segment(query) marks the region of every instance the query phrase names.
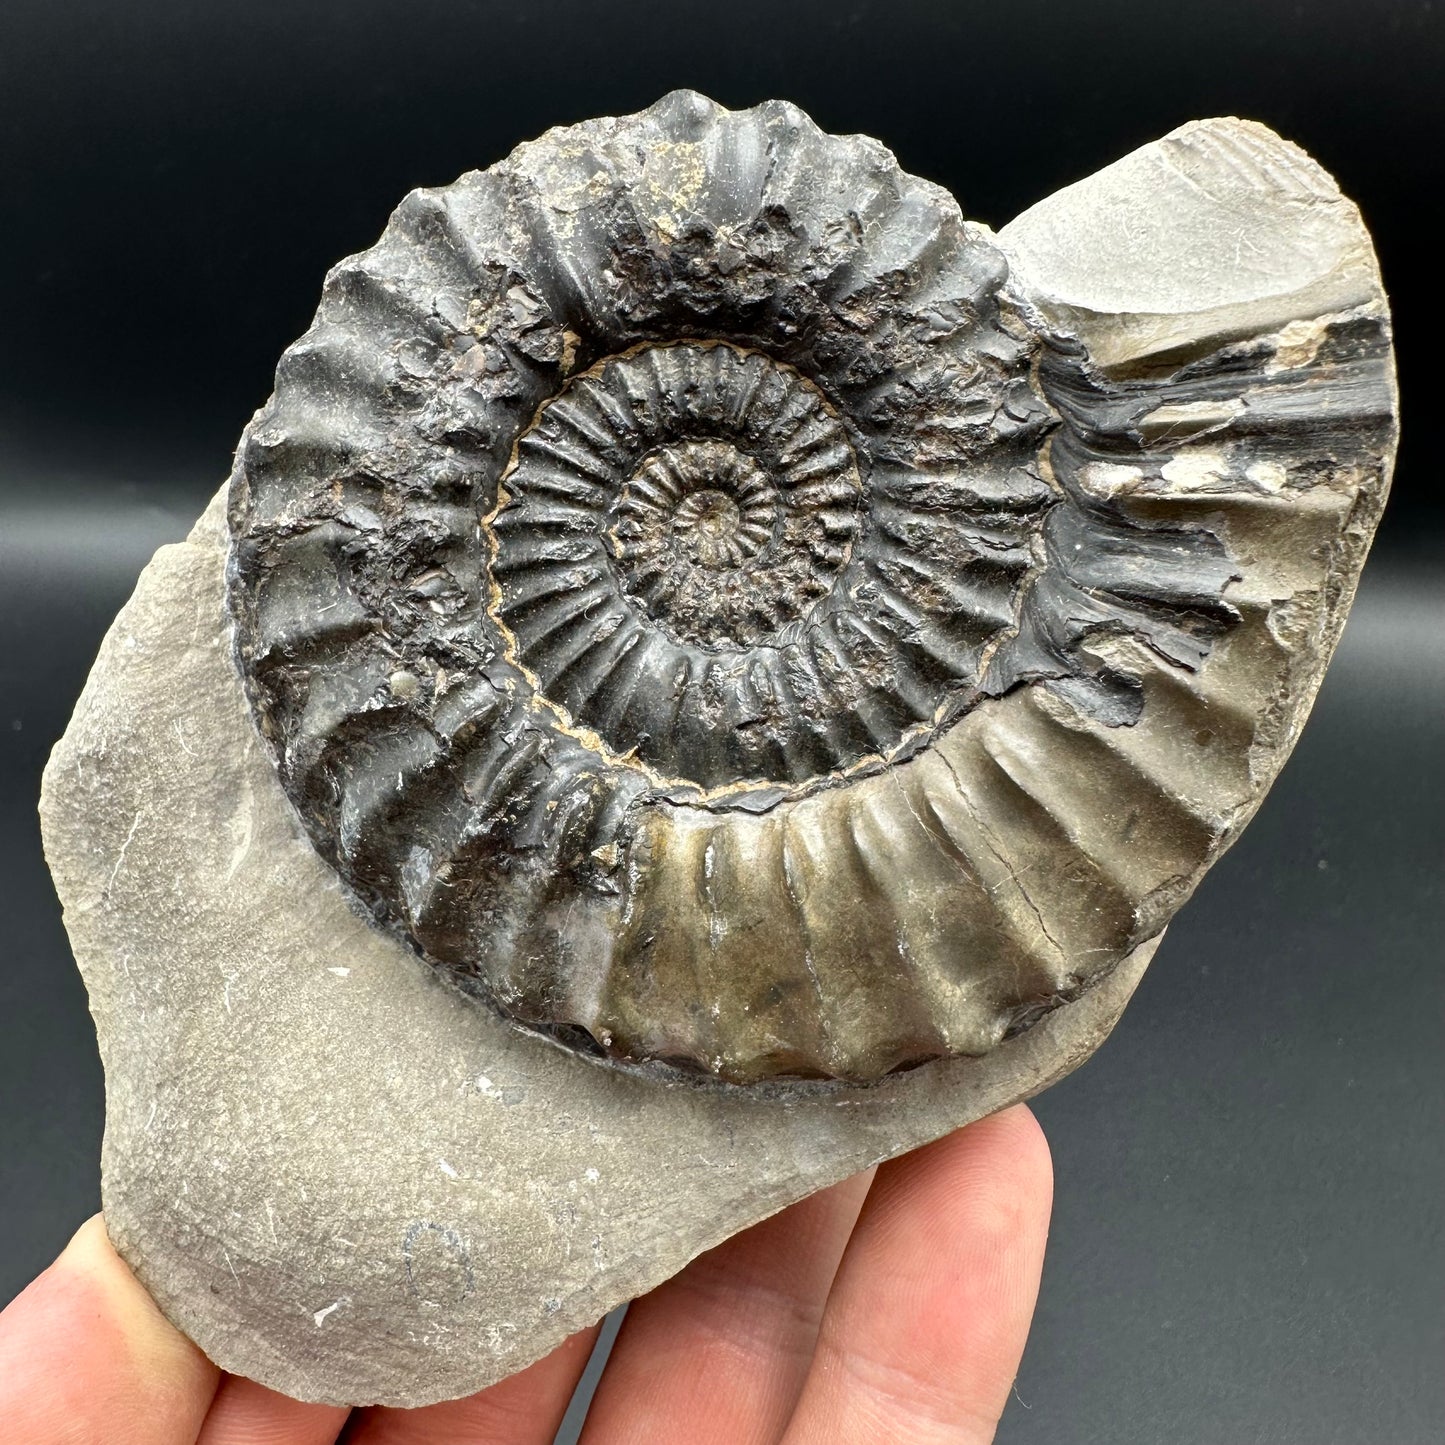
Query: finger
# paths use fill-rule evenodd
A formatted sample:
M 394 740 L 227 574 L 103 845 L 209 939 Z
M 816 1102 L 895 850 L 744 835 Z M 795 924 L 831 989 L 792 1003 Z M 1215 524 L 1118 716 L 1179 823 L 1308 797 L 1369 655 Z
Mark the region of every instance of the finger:
M 345 1445 L 551 1445 L 596 1337 L 597 1325 L 570 1337 L 559 1348 L 526 1369 L 473 1396 L 412 1410 L 377 1408 L 356 1412 L 341 1438 Z
M 618 1445 L 622 1442 L 687 1441 L 689 1445 L 773 1445 L 788 1420 L 811 1361 L 825 1299 L 873 1174 L 869 1171 L 788 1208 L 694 1260 L 685 1270 L 630 1308 L 588 1414 L 583 1445 Z
M 1019 1365 L 1037 1293 L 1052 1198 L 1052 1172 L 1047 1144 L 1032 1114 L 1022 1104 L 881 1167 L 840 1266 L 823 1318 L 815 1359 L 787 1434 L 786 1445 L 902 1445 L 973 1445 L 991 1440 Z
M 197 1445 L 332 1445 L 351 1412 L 347 1408 L 302 1403 L 277 1393 L 250 1380 L 236 1376 L 224 1376 L 199 1435 Z
M 220 1372 L 166 1320 L 110 1244 L 99 1214 L 81 1227 L 60 1257 L 0 1314 L 0 1419 L 5 1439 L 47 1445 L 93 1440 L 138 1445 L 192 1445 L 217 1387 Z

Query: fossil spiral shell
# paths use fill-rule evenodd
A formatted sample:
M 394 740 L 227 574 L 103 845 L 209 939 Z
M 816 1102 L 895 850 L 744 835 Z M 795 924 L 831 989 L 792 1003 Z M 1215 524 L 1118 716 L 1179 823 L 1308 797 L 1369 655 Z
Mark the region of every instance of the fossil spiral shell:
M 1249 522 L 1347 460 L 1379 454 L 1389 337 L 1379 315 L 1341 316 L 1297 354 L 1235 336 L 1114 367 L 1031 299 L 993 235 L 869 138 L 828 136 L 787 103 L 734 112 L 679 91 L 642 113 L 554 130 L 490 169 L 405 198 L 376 247 L 333 268 L 314 325 L 280 362 L 275 395 L 246 431 L 232 484 L 230 597 L 253 708 L 304 826 L 359 900 L 455 982 L 526 1026 L 587 1053 L 746 1083 L 788 1076 L 864 1081 L 944 1055 L 980 1054 L 1094 983 L 1165 923 L 1268 782 L 1250 774 L 1259 738 L 1293 726 L 1278 609 L 1250 586 Z M 1221 461 L 1208 481 L 1196 451 L 1204 435 Z

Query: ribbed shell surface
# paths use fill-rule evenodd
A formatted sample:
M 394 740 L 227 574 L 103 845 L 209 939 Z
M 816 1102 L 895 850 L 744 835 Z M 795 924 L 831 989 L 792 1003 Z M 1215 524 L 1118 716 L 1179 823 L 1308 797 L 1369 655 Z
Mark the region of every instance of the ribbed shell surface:
M 376 247 L 333 268 L 313 327 L 282 358 L 275 393 L 244 436 L 232 484 L 230 593 L 241 661 L 260 728 L 306 829 L 361 903 L 454 981 L 523 1025 L 596 1056 L 748 1084 L 785 1077 L 865 1081 L 942 1056 L 982 1053 L 1095 982 L 1165 923 L 1261 791 L 1251 770 L 1261 736 L 1291 724 L 1283 625 L 1239 541 L 1273 505 L 1310 506 L 1290 475 L 1379 453 L 1388 419 L 1388 334 L 1380 318 L 1342 319 L 1294 369 L 1273 347 L 1228 345 L 1126 375 L 1107 374 L 1020 290 L 991 234 L 867 137 L 831 137 L 782 102 L 731 113 L 687 91 L 636 115 L 555 129 L 490 169 L 406 197 Z M 1262 481 L 1248 493 L 1179 480 L 1178 455 L 1208 414 L 1212 446 L 1240 446 Z M 1253 385 L 1260 399 L 1248 418 L 1216 401 Z

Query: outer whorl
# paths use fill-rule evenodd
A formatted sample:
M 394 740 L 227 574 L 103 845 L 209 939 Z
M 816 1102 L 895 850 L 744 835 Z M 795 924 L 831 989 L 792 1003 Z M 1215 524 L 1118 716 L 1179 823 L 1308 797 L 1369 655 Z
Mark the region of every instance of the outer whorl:
M 458 983 L 524 1024 L 579 1050 L 747 1083 L 782 1076 L 864 1081 L 941 1056 L 982 1053 L 1088 987 L 1163 926 L 1269 782 L 1258 751 L 1295 727 L 1309 699 L 1292 693 L 1287 628 L 1240 542 L 1274 506 L 1304 511 L 1331 470 L 1378 466 L 1389 428 L 1389 346 L 1383 314 L 1356 309 L 1287 344 L 1243 323 L 1193 348 L 1172 338 L 1122 363 L 1037 306 L 993 236 L 868 137 L 829 137 L 786 103 L 733 112 L 679 91 L 640 114 L 553 130 L 490 169 L 406 198 L 376 246 L 331 271 L 314 325 L 282 358 L 274 396 L 245 433 L 231 488 L 231 590 L 242 669 L 284 785 L 315 844 L 372 914 Z M 1240 127 L 1238 163 L 1271 185 L 1270 156 Z

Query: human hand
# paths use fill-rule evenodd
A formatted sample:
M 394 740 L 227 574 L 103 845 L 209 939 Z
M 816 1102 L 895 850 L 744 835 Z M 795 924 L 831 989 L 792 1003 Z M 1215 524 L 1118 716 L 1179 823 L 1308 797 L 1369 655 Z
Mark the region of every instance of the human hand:
M 991 1440 L 1019 1364 L 1036 1296 L 1051 1203 L 1052 1179 L 1048 1147 L 1028 1108 L 1019 1105 L 799 1203 L 708 1252 L 630 1308 L 589 1411 L 583 1445 L 970 1445 Z M 581 1331 L 544 1359 L 477 1395 L 416 1410 L 340 1408 L 303 1404 L 221 1371 L 168 1323 L 110 1246 L 98 1215 L 83 1226 L 58 1260 L 0 1315 L 0 1437 L 21 1445 L 357 1445 L 550 1445 L 597 1331 Z

